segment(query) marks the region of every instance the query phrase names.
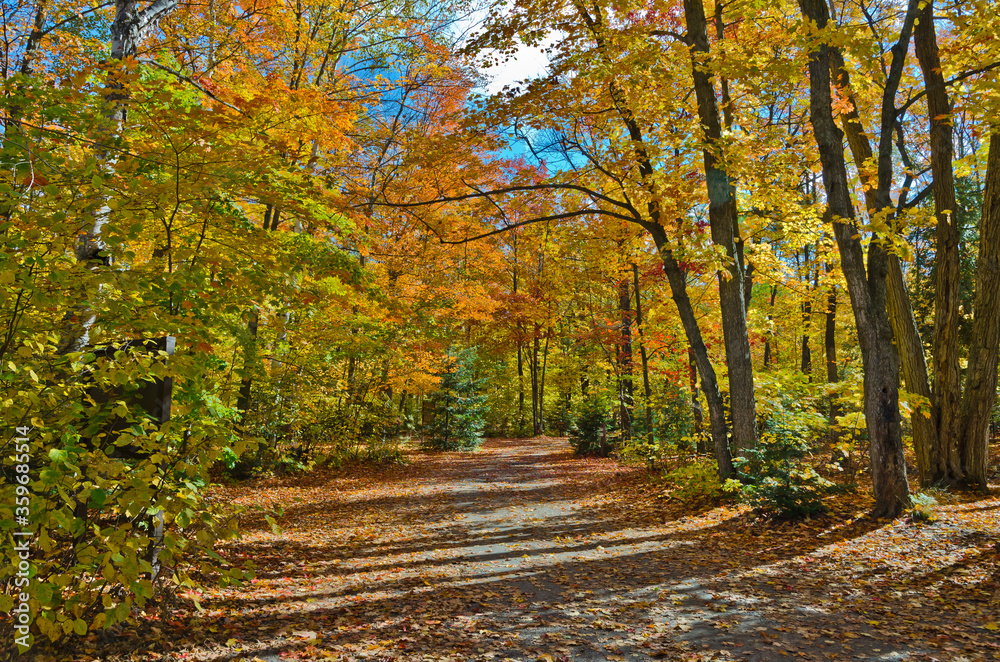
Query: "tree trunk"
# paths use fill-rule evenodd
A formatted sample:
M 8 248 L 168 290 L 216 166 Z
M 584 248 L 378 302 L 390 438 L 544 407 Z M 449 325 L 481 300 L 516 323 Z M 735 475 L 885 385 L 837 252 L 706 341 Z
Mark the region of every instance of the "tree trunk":
M 646 149 L 642 130 L 621 89 L 612 80 L 609 84 L 610 96 L 635 148 L 636 168 L 643 187 L 651 195 L 646 207 L 650 221 L 637 220 L 638 224 L 652 234 L 670 283 L 672 297 L 678 308 L 687 337 L 695 355 L 709 410 L 709 417 L 720 478 L 724 480 L 734 475 L 729 446 L 725 410 L 714 369 L 709 358 L 692 306 L 686 292 L 686 280 L 669 247 L 658 200 L 660 193 L 653 178 L 655 169 Z M 590 30 L 599 48 L 604 49 L 605 43 L 601 26 L 582 4 L 577 4 L 576 9 Z M 704 13 L 702 9 L 702 23 L 704 23 Z
M 893 343 L 892 332 L 885 306 L 886 275 L 888 268 L 886 252 L 876 240 L 870 244 L 866 273 L 863 249 L 851 199 L 844 156 L 843 134 L 834 121 L 832 110 L 829 51 L 825 44 L 818 44 L 810 54 L 810 117 L 819 150 L 825 188 L 829 207 L 834 219 L 834 231 L 841 254 L 841 261 L 853 309 L 864 368 L 864 396 L 875 503 L 873 516 L 897 516 L 910 503 L 903 452 L 898 400 L 899 359 Z M 798 0 L 804 15 L 822 30 L 828 25 L 829 13 L 825 0 Z
M 708 452 L 702 435 L 703 423 L 703 414 L 698 393 L 697 382 L 698 377 L 696 360 L 693 349 L 689 345 L 688 349 L 689 367 L 689 372 L 692 414 L 694 422 L 694 430 L 697 440 L 697 452 L 701 454 Z
M 518 318 L 517 325 L 517 361 L 518 383 L 518 433 L 520 433 L 524 426 L 524 377 L 523 344 L 523 324 Z M 514 269 L 513 272 L 513 286 L 514 306 L 518 304 L 517 296 L 518 290 L 518 267 L 517 234 L 514 233 L 512 242 L 513 246 Z M 518 309 L 518 317 L 520 317 L 520 312 Z
M 827 310 L 825 316 L 824 342 L 825 352 L 827 383 L 831 384 L 839 382 L 837 363 L 836 340 L 836 326 L 837 294 L 836 285 L 831 285 L 829 291 L 827 299 Z M 828 418 L 828 425 L 830 432 L 830 442 L 833 446 L 839 441 L 839 435 L 837 431 L 837 419 L 841 414 L 835 397 L 831 395 Z M 832 271 L 832 267 L 828 262 L 825 267 L 827 274 Z
M 523 427 L 524 419 L 524 389 L 523 346 L 519 339 L 517 345 L 517 361 L 518 383 L 518 423 L 519 429 Z
M 539 336 L 539 326 L 536 322 L 534 326 L 534 334 L 531 360 L 529 366 L 530 370 L 531 384 L 533 427 L 532 425 L 533 434 L 537 436 L 541 434 L 541 421 L 539 409 L 539 380 L 538 357 L 540 347 Z
M 697 319 L 686 290 L 686 279 L 671 251 L 660 247 L 661 255 L 674 302 L 677 306 L 684 329 L 701 378 L 702 389 L 705 394 L 708 407 L 709 421 L 720 479 L 723 481 L 734 476 L 734 470 L 729 446 L 724 404 L 713 367 L 697 323 Z M 658 247 L 663 246 L 663 240 L 658 233 L 653 235 Z
M 966 484 L 974 486 L 985 493 L 987 486 L 987 469 L 990 415 L 997 396 L 998 345 L 1000 341 L 1000 133 L 991 134 L 981 225 L 975 295 L 972 343 L 969 350 L 965 392 L 961 404 L 960 452 Z
M 244 373 L 242 378 L 236 406 L 237 410 L 244 413 L 249 409 L 252 384 L 252 374 L 256 360 L 256 340 L 258 331 L 259 315 L 257 308 L 252 308 L 249 313 L 247 325 L 248 335 L 248 342 L 244 354 Z
M 772 356 L 771 337 L 770 327 L 765 333 L 765 342 L 763 358 L 763 367 L 765 370 L 769 368 Z M 773 312 L 776 296 L 778 289 L 777 285 L 772 285 L 771 290 L 768 318 L 769 328 L 772 321 L 773 321 Z
M 138 46 L 159 19 L 177 6 L 180 0 L 157 0 L 142 11 L 138 10 L 136 0 L 115 0 L 115 17 L 111 25 L 111 63 L 107 66 L 116 69 L 124 59 L 136 56 Z M 95 156 L 100 167 L 107 170 L 109 176 L 115 170 L 112 152 L 104 147 L 122 134 L 126 117 L 126 101 L 128 97 L 119 78 L 121 71 L 112 71 L 110 82 L 103 93 L 106 105 L 103 119 L 105 123 L 94 142 L 99 147 Z M 107 246 L 102 235 L 112 212 L 106 200 L 102 200 L 100 206 L 85 220 L 78 233 L 75 254 L 76 260 L 94 272 L 111 265 L 111 257 L 106 254 Z M 63 354 L 81 350 L 90 343 L 90 331 L 97 320 L 97 313 L 86 300 L 66 315 L 57 352 Z
M 633 281 L 635 296 L 635 310 L 636 322 L 639 338 L 639 345 L 642 368 L 643 386 L 645 399 L 644 404 L 644 417 L 647 439 L 650 444 L 654 442 L 651 394 L 651 387 L 649 377 L 648 359 L 643 328 L 639 274 L 637 263 L 632 263 Z
M 936 219 L 936 281 L 933 346 L 933 389 L 934 421 L 937 425 L 936 444 L 932 447 L 930 457 L 930 476 L 922 478 L 926 484 L 954 484 L 963 479 L 959 446 L 960 431 L 961 375 L 959 360 L 960 283 L 959 228 L 956 217 L 957 208 L 952 167 L 953 145 L 951 111 L 937 47 L 933 15 L 933 0 L 923 7 L 914 30 L 914 47 L 923 75 L 930 119 L 929 139 L 932 180 Z
M 744 294 L 744 269 L 737 246 L 738 222 L 734 182 L 723 169 L 721 162 L 722 152 L 721 127 L 714 86 L 705 66 L 709 51 L 705 14 L 702 0 L 683 0 L 689 39 L 692 45 L 692 71 L 700 121 L 704 128 L 706 145 L 703 155 L 709 202 L 709 218 L 713 243 L 724 248 L 728 259 L 728 275 L 718 273 L 721 312 L 729 379 L 729 388 L 733 427 L 733 448 L 736 455 L 757 445 L 758 437 L 752 363 L 747 327 Z
M 897 255 L 889 255 L 886 287 L 887 309 L 901 363 L 901 370 L 907 390 L 926 399 L 927 405 L 914 410 L 911 416 L 915 452 L 922 481 L 926 485 L 929 474 L 931 448 L 937 445 L 937 426 L 934 420 L 935 412 L 923 345 L 903 278 L 901 263 Z M 834 48 L 829 49 L 831 70 L 843 95 L 848 99 L 850 110 L 842 114 L 842 122 L 855 164 L 859 169 L 868 168 L 874 154 L 857 109 L 858 105 L 851 89 L 849 73 L 839 50 Z M 875 179 L 869 178 L 865 183 L 865 203 L 870 217 L 888 211 L 892 206 L 889 188 L 891 177 L 881 162 L 879 176 Z
M 547 367 L 547 359 L 549 350 L 549 346 L 551 334 L 551 329 L 547 330 L 545 345 L 543 349 L 542 362 L 539 383 L 538 408 L 538 426 L 539 432 L 535 434 L 541 434 L 544 430 L 544 415 L 545 379 Z
M 801 372 L 808 376 L 811 382 L 812 374 L 811 350 L 809 346 L 812 311 L 811 290 L 807 289 L 807 296 L 802 305 L 803 325 L 803 331 L 801 339 L 801 359 L 800 366 Z M 803 250 L 803 264 L 806 274 L 806 282 L 808 282 L 808 276 L 810 271 L 809 254 L 808 245 Z
M 631 301 L 628 279 L 623 277 L 618 283 L 619 309 L 621 322 L 618 358 L 621 427 L 623 440 L 631 439 L 632 434 L 632 416 L 634 401 L 632 366 L 632 352 L 631 329 L 632 320 Z

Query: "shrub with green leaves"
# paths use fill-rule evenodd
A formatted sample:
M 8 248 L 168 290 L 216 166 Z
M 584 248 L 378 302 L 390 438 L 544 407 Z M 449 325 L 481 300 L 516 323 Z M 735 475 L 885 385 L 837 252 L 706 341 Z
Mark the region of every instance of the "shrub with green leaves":
M 785 518 L 799 517 L 823 512 L 827 509 L 822 499 L 845 489 L 822 477 L 806 459 L 810 449 L 805 441 L 789 436 L 779 436 L 763 435 L 759 447 L 745 451 L 744 457 L 734 458 L 734 464 L 738 473 L 738 479 L 728 479 L 724 489 L 737 493 L 741 501 L 764 513 Z
M 213 548 L 215 541 L 235 536 L 235 513 L 223 504 L 212 504 L 206 495 L 208 466 L 221 459 L 225 446 L 241 450 L 243 442 L 232 435 L 224 413 L 209 406 L 212 394 L 202 390 L 206 356 L 182 345 L 170 359 L 145 352 L 117 352 L 110 356 L 68 354 L 52 371 L 40 357 L 23 357 L 20 366 L 42 377 L 32 388 L 9 372 L 0 377 L 0 386 L 20 389 L 18 399 L 5 410 L 7 423 L 19 431 L 22 454 L 4 453 L 1 462 L 5 474 L 14 475 L 15 465 L 27 460 L 26 479 L 0 485 L 0 536 L 5 542 L 0 558 L 0 610 L 9 611 L 14 596 L 27 592 L 33 619 L 32 635 L 55 641 L 72 634 L 80 635 L 128 620 L 134 610 L 143 608 L 164 585 L 195 586 L 198 577 L 213 576 L 224 585 L 247 577 L 243 569 L 230 567 Z M 155 377 L 175 380 L 171 420 L 161 425 L 134 403 L 132 391 Z M 19 532 L 30 533 L 30 582 L 25 592 L 16 576 L 19 560 L 12 544 Z M 86 379 L 54 389 L 49 386 L 64 374 L 86 375 Z M 117 394 L 109 403 L 94 402 L 94 388 Z M 114 416 L 119 432 L 109 436 L 107 425 Z M 0 636 L 13 642 L 9 619 Z M 14 505 L 25 508 L 15 518 Z
M 692 438 L 694 423 L 688 392 L 677 385 L 668 383 L 664 388 L 654 393 L 648 403 L 645 397 L 637 397 L 633 415 L 633 435 L 620 450 L 620 454 L 623 459 L 645 463 L 651 471 L 662 465 L 666 458 L 682 453 L 693 452 L 697 444 Z M 645 407 L 651 407 L 651 430 L 646 429 Z
M 608 457 L 615 448 L 615 443 L 619 436 L 615 423 L 608 410 L 608 405 L 601 398 L 593 397 L 584 401 L 580 406 L 580 410 L 569 430 L 569 442 L 576 454 L 581 455 L 592 455 L 602 457 Z

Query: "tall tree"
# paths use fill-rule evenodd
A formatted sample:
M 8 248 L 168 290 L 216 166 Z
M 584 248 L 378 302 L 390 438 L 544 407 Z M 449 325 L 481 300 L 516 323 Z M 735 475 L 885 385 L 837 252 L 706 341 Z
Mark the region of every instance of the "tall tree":
M 644 420 L 647 439 L 652 444 L 654 437 L 652 407 L 652 391 L 649 376 L 649 362 L 643 320 L 639 272 L 638 263 L 632 262 L 633 286 L 635 297 L 635 317 L 638 336 L 643 383 L 644 401 Z
M 1000 345 L 1000 134 L 993 133 L 990 139 L 977 268 L 972 344 L 969 349 L 965 391 L 961 400 L 959 442 L 962 464 L 968 482 L 983 491 L 987 490 L 987 478 L 990 416 L 997 398 L 998 352 Z
M 757 445 L 757 420 L 752 361 L 746 319 L 746 303 L 744 296 L 745 264 L 738 246 L 741 242 L 734 181 L 725 170 L 721 123 L 714 85 L 710 77 L 710 53 L 703 0 L 683 0 L 688 33 L 687 39 L 691 46 L 692 72 L 699 116 L 705 135 L 704 164 L 709 202 L 709 218 L 713 242 L 724 249 L 727 258 L 726 273 L 719 272 L 719 291 L 729 382 L 734 451 L 738 454 Z
M 867 268 L 849 188 L 844 151 L 844 135 L 834 120 L 830 87 L 830 49 L 824 40 L 831 19 L 825 0 L 799 0 L 799 5 L 815 34 L 809 61 L 810 99 L 810 118 L 819 151 L 828 206 L 833 217 L 833 227 L 840 251 L 842 266 L 852 304 L 864 368 L 864 399 L 875 502 L 873 514 L 877 516 L 896 516 L 910 503 L 900 423 L 898 386 L 899 362 L 886 309 L 886 277 L 888 269 L 888 254 L 877 239 L 868 248 Z M 902 69 L 917 1 L 913 0 L 894 52 L 892 71 L 897 82 Z M 891 133 L 895 117 L 885 118 L 892 110 L 893 95 L 886 91 L 888 109 L 883 108 L 883 142 L 887 140 L 886 122 Z

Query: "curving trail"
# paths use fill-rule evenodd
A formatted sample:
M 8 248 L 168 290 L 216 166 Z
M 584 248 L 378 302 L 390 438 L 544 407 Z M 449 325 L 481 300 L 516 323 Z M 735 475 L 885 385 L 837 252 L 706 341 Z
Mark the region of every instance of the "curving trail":
M 690 513 L 652 487 L 643 470 L 619 466 L 615 461 L 573 458 L 564 439 L 492 439 L 476 454 L 415 454 L 412 465 L 374 472 L 322 473 L 225 489 L 224 497 L 247 504 L 284 505 L 281 536 L 252 521 L 244 539 L 225 550 L 233 560 L 252 559 L 259 575 L 251 586 L 198 595 L 204 611 L 179 611 L 155 633 L 132 633 L 131 652 L 106 659 L 234 660 L 544 660 L 700 660 L 997 659 L 1000 637 L 983 627 L 992 604 L 1000 605 L 999 555 L 990 556 L 1000 518 L 1000 502 L 995 500 L 954 507 L 954 519 L 921 528 L 905 522 L 876 522 L 835 511 L 836 517 L 799 524 L 760 524 L 733 507 Z M 975 549 L 981 562 L 971 583 L 951 585 L 957 558 L 972 558 Z M 950 613 L 933 596 L 949 598 Z M 977 532 L 975 521 L 992 518 Z M 847 501 L 849 511 L 866 507 Z

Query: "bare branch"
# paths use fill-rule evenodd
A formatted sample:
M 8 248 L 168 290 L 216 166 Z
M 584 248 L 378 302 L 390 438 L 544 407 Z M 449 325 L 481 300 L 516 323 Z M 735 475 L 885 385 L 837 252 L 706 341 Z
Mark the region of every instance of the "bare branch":
M 535 184 L 508 187 L 456 196 L 450 196 L 440 197 L 433 200 L 409 203 L 395 202 L 397 203 L 373 203 L 377 206 L 397 208 L 411 208 L 428 206 L 445 202 L 457 202 L 466 200 L 510 193 L 543 190 L 572 190 L 580 192 L 627 211 L 632 211 L 632 206 L 580 185 L 572 184 Z M 612 214 L 634 223 L 637 219 L 632 216 L 627 217 L 616 214 Z
M 987 72 L 1000 67 L 1000 61 L 997 61 L 983 67 L 968 71 L 958 75 L 944 82 L 944 87 L 949 87 L 956 83 L 976 75 Z M 897 110 L 897 113 L 901 115 L 914 103 L 926 95 L 928 90 L 924 89 L 912 97 Z M 931 89 L 937 88 L 934 85 Z
M 443 238 L 436 228 L 417 216 L 420 222 L 437 237 L 440 243 L 450 245 L 460 245 L 501 234 L 510 230 L 542 222 L 572 218 L 590 215 L 601 215 L 608 216 L 631 222 L 636 220 L 620 214 L 599 209 L 583 209 L 564 213 L 534 218 L 522 221 L 471 237 L 458 240 L 451 240 Z

